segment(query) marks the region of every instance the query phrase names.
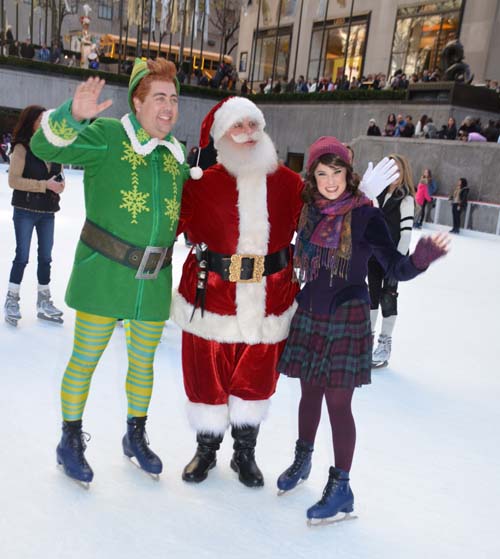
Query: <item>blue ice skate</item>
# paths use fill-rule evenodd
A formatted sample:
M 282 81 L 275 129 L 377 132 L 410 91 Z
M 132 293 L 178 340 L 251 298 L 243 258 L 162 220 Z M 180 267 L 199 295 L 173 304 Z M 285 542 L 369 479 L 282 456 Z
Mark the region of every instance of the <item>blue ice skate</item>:
M 127 457 L 136 459 L 139 467 L 149 474 L 155 479 L 158 479 L 159 475 L 162 471 L 162 464 L 161 460 L 149 447 L 149 442 L 146 435 L 145 426 L 147 416 L 142 417 L 132 417 L 127 419 L 127 431 L 122 440 L 123 452 Z
M 295 456 L 294 462 L 278 477 L 277 484 L 279 490 L 278 495 L 280 495 L 295 488 L 300 481 L 308 479 L 311 469 L 311 461 L 313 449 L 313 445 L 299 439 L 296 441 Z
M 84 487 L 88 488 L 88 484 L 93 480 L 93 472 L 84 456 L 84 452 L 86 448 L 86 441 L 90 440 L 90 436 L 86 433 L 82 432 L 82 420 L 78 421 L 64 421 L 62 428 L 62 438 L 56 449 L 57 463 L 62 466 L 66 475 L 75 480 L 82 483 Z
M 354 499 L 352 491 L 349 484 L 349 474 L 338 468 L 330 467 L 328 480 L 323 492 L 321 500 L 307 510 L 308 525 L 311 526 L 321 524 L 326 524 L 356 518 L 355 516 L 349 516 L 353 509 Z M 338 513 L 344 513 L 344 517 L 335 518 Z

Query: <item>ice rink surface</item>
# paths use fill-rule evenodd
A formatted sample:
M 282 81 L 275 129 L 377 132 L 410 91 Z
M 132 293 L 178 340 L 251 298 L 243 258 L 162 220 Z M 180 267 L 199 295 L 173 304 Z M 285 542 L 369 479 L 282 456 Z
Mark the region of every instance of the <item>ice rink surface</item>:
M 126 354 L 123 328 L 117 328 L 95 374 L 84 418 L 84 429 L 92 435 L 86 454 L 96 476 L 87 492 L 63 475 L 55 463 L 55 449 L 60 436 L 59 386 L 72 346 L 74 311 L 64 305 L 64 293 L 84 216 L 81 172 L 69 171 L 56 223 L 52 287 L 54 303 L 65 311 L 63 326 L 44 323 L 36 318 L 36 240 L 21 288 L 21 319 L 17 329 L 0 322 L 1 426 L 0 449 L 0 559 L 296 558 L 373 559 L 494 559 L 500 556 L 500 238 L 466 232 L 453 238 L 451 253 L 422 276 L 400 287 L 399 309 L 390 367 L 373 373 L 372 384 L 354 392 L 354 411 L 357 424 L 357 446 L 351 477 L 357 520 L 332 526 L 307 528 L 304 511 L 320 498 L 332 459 L 329 424 L 324 408 L 309 480 L 289 495 L 276 496 L 276 478 L 292 460 L 296 431 L 299 386 L 296 380 L 281 378 L 267 421 L 262 425 L 256 455 L 266 481 L 265 487 L 254 491 L 241 485 L 229 466 L 232 442 L 228 434 L 209 478 L 199 486 L 183 483 L 180 472 L 195 452 L 195 437 L 186 420 L 180 358 L 180 330 L 168 321 L 155 361 L 155 385 L 148 424 L 151 447 L 163 458 L 164 472 L 157 483 L 132 466 L 122 455 L 121 438 L 125 430 L 126 408 L 125 390 Z M 0 266 L 2 306 L 15 245 L 6 166 L 0 164 Z M 174 255 L 174 274 L 178 279 L 187 250 L 179 239 Z

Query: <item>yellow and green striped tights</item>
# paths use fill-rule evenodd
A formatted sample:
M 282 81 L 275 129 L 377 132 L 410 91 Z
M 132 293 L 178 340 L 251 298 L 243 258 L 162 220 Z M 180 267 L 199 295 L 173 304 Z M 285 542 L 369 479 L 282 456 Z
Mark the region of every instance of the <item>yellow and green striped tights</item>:
M 77 311 L 76 316 L 73 351 L 63 377 L 61 390 L 62 413 L 64 421 L 76 421 L 82 418 L 89 391 L 91 379 L 98 362 L 110 339 L 115 327 L 117 319 L 99 316 Z M 128 367 L 126 381 L 126 391 L 128 404 L 127 417 L 143 417 L 147 415 L 153 387 L 153 363 L 156 350 L 163 330 L 164 322 L 151 322 L 132 320 L 125 320 L 125 324 L 128 359 Z

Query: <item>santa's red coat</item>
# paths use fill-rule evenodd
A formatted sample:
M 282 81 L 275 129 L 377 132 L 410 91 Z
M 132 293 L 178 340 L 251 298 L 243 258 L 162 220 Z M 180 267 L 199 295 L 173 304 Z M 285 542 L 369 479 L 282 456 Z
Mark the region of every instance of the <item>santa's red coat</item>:
M 202 180 L 190 180 L 184 185 L 179 232 L 185 231 L 193 243 L 206 242 L 209 250 L 226 255 L 239 253 L 264 255 L 274 253 L 290 245 L 295 232 L 303 203 L 301 197 L 303 183 L 299 175 L 283 166 L 279 166 L 275 172 L 266 176 L 258 173 L 237 179 L 228 173 L 222 165 L 215 165 L 204 172 Z M 299 288 L 293 280 L 293 269 L 291 260 L 286 268 L 263 279 L 258 283 L 234 283 L 223 280 L 216 272 L 209 272 L 204 317 L 198 308 L 191 320 L 196 291 L 198 265 L 194 252 L 185 261 L 179 287 L 174 296 L 171 317 L 182 329 L 202 338 L 224 343 L 277 343 L 287 337 L 290 322 L 296 306 L 294 300 Z

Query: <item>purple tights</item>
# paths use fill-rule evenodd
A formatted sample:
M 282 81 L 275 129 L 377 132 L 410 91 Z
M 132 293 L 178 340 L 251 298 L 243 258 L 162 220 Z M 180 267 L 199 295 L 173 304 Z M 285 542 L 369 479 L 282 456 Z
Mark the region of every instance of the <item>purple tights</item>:
M 349 473 L 352 463 L 356 437 L 356 430 L 351 408 L 352 397 L 354 389 L 334 388 L 315 386 L 301 380 L 301 388 L 302 394 L 299 406 L 299 438 L 310 444 L 314 444 L 317 429 L 320 421 L 323 396 L 325 396 L 331 424 L 334 454 L 336 467 Z

